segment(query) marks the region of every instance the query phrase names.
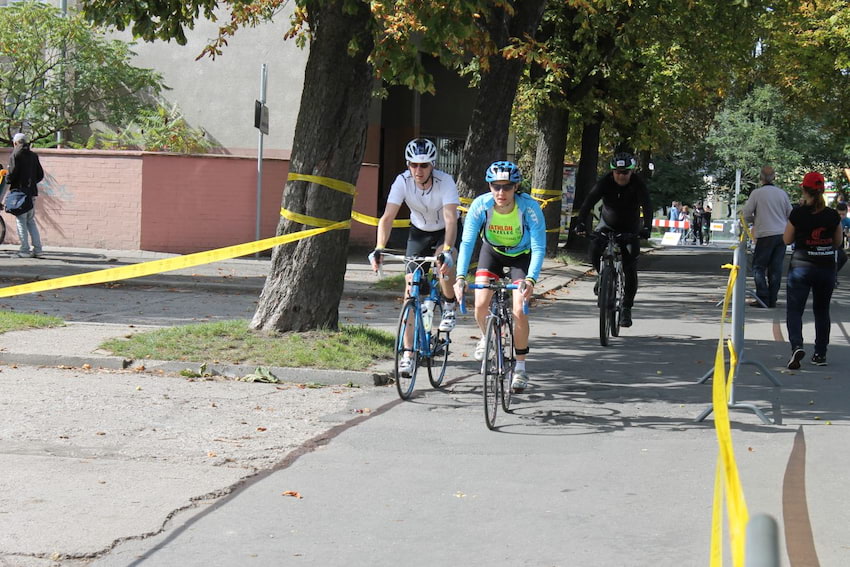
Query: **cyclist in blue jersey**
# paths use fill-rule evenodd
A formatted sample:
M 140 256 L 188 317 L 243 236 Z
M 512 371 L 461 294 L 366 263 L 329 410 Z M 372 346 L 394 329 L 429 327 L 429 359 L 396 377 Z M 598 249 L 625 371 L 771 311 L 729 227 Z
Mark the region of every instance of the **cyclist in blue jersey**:
M 491 191 L 476 198 L 471 205 L 467 214 L 458 255 L 455 294 L 460 297 L 466 286 L 466 275 L 476 241 L 481 235 L 482 243 L 475 275 L 475 283 L 488 283 L 490 279 L 498 279 L 508 269 L 513 283 L 525 285 L 513 293 L 514 342 L 517 359 L 511 387 L 515 393 L 521 393 L 528 385 L 526 366 L 530 329 L 527 315 L 523 311 L 523 303 L 530 299 L 541 269 L 545 253 L 545 221 L 539 204 L 530 196 L 520 191 L 522 175 L 518 167 L 510 161 L 496 161 L 487 168 L 485 178 Z M 473 356 L 479 361 L 483 358 L 486 345 L 486 327 L 488 310 L 493 291 L 488 289 L 476 289 L 474 315 L 482 334 Z

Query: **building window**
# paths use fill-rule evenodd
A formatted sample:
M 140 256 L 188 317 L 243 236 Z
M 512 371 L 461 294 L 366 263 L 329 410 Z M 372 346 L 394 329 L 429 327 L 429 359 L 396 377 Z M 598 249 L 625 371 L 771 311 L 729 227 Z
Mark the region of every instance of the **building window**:
M 426 136 L 434 142 L 437 148 L 438 152 L 436 163 L 436 169 L 442 170 L 450 175 L 456 180 L 459 173 L 465 139 L 450 138 L 435 136 Z

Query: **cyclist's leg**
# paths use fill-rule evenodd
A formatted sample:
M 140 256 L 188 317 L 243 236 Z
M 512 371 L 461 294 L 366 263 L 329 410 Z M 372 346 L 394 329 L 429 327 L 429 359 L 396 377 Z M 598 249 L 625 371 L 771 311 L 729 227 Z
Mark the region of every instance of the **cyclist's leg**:
M 518 289 L 513 291 L 512 308 L 514 331 L 514 345 L 516 357 L 513 380 L 511 384 L 512 390 L 516 393 L 522 393 L 528 384 L 528 376 L 526 368 L 526 358 L 529 351 L 529 343 L 530 327 L 528 318 L 523 308 L 523 299 L 521 291 Z M 510 273 L 512 282 L 519 284 L 525 280 L 530 264 L 531 254 L 527 253 L 510 258 Z
M 625 277 L 625 289 L 623 307 L 630 309 L 633 307 L 634 301 L 638 288 L 638 257 L 640 253 L 640 245 L 638 237 L 626 242 L 621 248 L 623 256 L 623 269 Z
M 407 244 L 405 252 L 405 256 L 409 257 L 425 255 L 429 250 L 429 233 L 421 230 L 411 225 L 409 233 Z M 414 265 L 407 265 L 405 279 L 406 283 L 405 288 L 405 298 L 410 295 L 410 289 L 413 276 L 413 272 L 417 267 Z M 413 334 L 414 326 L 412 320 L 406 327 L 404 342 L 405 347 L 411 347 L 413 340 Z M 427 289 L 427 280 L 423 272 L 420 282 L 420 292 L 424 293 Z M 422 268 L 427 271 L 427 265 Z

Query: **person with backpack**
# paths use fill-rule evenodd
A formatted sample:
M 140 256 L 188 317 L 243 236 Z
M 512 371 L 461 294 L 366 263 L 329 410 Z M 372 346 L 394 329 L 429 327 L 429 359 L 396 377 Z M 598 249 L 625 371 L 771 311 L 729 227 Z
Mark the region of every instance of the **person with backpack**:
M 29 140 L 24 133 L 19 132 L 13 136 L 13 151 L 10 158 L 6 180 L 9 187 L 9 191 L 5 199 L 5 209 L 16 217 L 17 232 L 20 240 L 20 248 L 17 257 L 40 257 L 42 253 L 42 244 L 35 217 L 35 200 L 38 195 L 37 184 L 44 179 L 44 173 L 38 155 L 30 149 Z M 32 242 L 32 251 L 30 247 L 30 238 Z

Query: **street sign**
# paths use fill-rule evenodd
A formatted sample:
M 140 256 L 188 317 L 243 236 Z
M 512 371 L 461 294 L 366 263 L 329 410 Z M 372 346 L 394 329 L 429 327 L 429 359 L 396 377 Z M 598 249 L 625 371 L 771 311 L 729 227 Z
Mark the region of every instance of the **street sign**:
M 259 129 L 264 134 L 268 135 L 269 131 L 269 116 L 268 107 L 259 100 L 255 101 L 254 120 L 254 127 Z

